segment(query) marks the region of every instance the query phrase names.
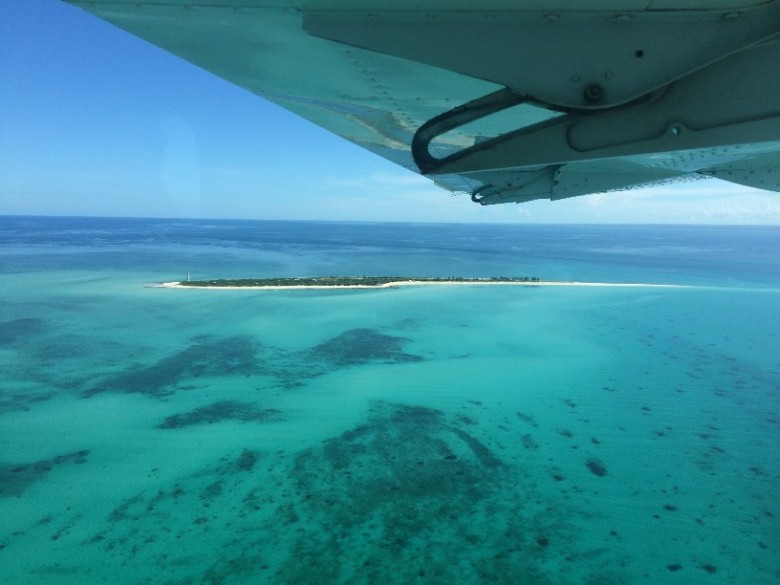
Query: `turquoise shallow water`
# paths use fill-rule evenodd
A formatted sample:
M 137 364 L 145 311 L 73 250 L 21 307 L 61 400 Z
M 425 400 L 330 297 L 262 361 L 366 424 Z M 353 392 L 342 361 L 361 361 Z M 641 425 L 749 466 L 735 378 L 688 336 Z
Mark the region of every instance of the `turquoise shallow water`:
M 424 226 L 3 219 L 0 431 L 0 581 L 10 583 L 583 583 L 776 583 L 780 577 L 780 456 L 780 361 L 775 331 L 780 320 L 780 280 L 767 244 L 780 244 L 780 230 L 552 227 Z M 229 291 L 160 289 L 147 284 L 177 278 L 187 269 L 196 277 L 383 273 L 465 275 L 527 274 L 550 278 L 692 284 L 686 288 L 415 287 L 372 291 Z

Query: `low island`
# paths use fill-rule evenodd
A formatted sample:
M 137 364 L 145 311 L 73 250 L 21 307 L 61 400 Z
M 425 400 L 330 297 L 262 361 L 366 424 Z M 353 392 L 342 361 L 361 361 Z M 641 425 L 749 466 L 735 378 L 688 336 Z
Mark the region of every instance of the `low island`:
M 321 277 L 291 277 L 239 279 L 190 280 L 174 283 L 162 283 L 167 286 L 172 284 L 184 287 L 209 288 L 338 288 L 346 287 L 375 288 L 417 284 L 475 284 L 498 283 L 516 283 L 533 284 L 542 282 L 538 277 L 501 277 L 479 278 L 449 277 L 375 276 L 323 276 Z
M 278 290 L 301 289 L 347 289 L 390 288 L 404 286 L 435 285 L 510 285 L 533 286 L 601 286 L 634 287 L 667 287 L 675 285 L 622 283 L 610 283 L 555 281 L 543 280 L 537 277 L 524 276 L 506 277 L 483 277 L 477 278 L 461 277 L 372 276 L 323 276 L 319 277 L 289 277 L 267 278 L 194 280 L 167 282 L 158 285 L 167 288 L 228 289 L 263 289 Z

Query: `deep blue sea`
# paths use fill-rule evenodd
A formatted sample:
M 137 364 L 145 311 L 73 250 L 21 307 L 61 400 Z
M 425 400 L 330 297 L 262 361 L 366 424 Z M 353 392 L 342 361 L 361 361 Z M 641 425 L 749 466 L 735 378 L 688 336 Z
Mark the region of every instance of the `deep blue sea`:
M 420 224 L 0 217 L 0 584 L 419 584 L 492 583 L 547 585 L 719 584 L 776 585 L 780 577 L 780 227 L 444 225 Z M 159 288 L 156 283 L 187 278 L 197 279 L 318 275 L 535 276 L 544 280 L 680 285 L 670 288 L 582 286 L 417 286 L 375 290 L 216 290 Z

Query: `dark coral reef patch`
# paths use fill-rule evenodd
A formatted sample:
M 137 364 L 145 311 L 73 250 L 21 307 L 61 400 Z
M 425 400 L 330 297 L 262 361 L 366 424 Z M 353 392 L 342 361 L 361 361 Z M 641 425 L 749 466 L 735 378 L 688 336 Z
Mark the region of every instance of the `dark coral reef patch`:
M 31 485 L 43 479 L 57 466 L 65 464 L 84 464 L 91 450 L 86 449 L 61 455 L 48 459 L 39 460 L 31 463 L 19 464 L 0 463 L 0 497 L 13 497 L 21 495 Z
M 410 340 L 406 338 L 387 335 L 371 329 L 363 328 L 359 328 L 346 331 L 337 336 L 315 346 L 308 351 L 309 357 L 316 360 L 329 363 L 339 367 L 358 365 L 373 362 L 396 363 L 422 361 L 421 357 L 403 352 L 403 345 Z
M 423 361 L 422 357 L 404 351 L 404 346 L 410 341 L 408 338 L 388 335 L 369 328 L 358 328 L 345 331 L 338 335 L 303 351 L 276 356 L 270 372 L 277 376 L 282 386 L 288 389 L 300 388 L 306 380 L 318 377 L 338 369 L 374 363 L 397 364 Z
M 627 582 L 612 569 L 619 564 L 610 549 L 583 542 L 578 528 L 568 520 L 577 512 L 557 496 L 544 496 L 541 480 L 520 462 L 500 456 L 502 447 L 474 421 L 466 424 L 457 413 L 450 415 L 431 407 L 374 402 L 365 420 L 347 431 L 296 452 L 262 450 L 262 442 L 236 450 L 194 472 L 147 488 L 116 506 L 106 525 L 84 541 L 84 546 L 99 547 L 117 563 L 162 560 L 172 572 L 170 583 L 217 583 L 248 582 L 313 584 L 332 583 L 487 583 L 551 585 L 560 582 L 559 566 L 566 566 L 584 582 L 608 585 Z M 204 547 L 203 542 L 219 554 L 192 556 L 188 551 Z
M 176 385 L 186 380 L 206 376 L 248 375 L 262 373 L 257 354 L 260 345 L 251 338 L 246 336 L 220 337 L 208 335 L 195 338 L 190 346 L 183 350 L 166 357 L 148 366 L 135 366 L 105 379 L 90 389 L 81 394 L 85 397 L 108 391 L 127 393 L 139 393 L 154 397 L 165 397 L 175 392 Z
M 139 393 L 156 398 L 165 398 L 179 390 L 186 389 L 184 385 L 194 379 L 207 376 L 264 375 L 276 378 L 281 386 L 289 389 L 302 387 L 307 380 L 324 375 L 336 369 L 372 363 L 393 364 L 422 361 L 422 357 L 405 352 L 402 348 L 410 339 L 383 334 L 371 329 L 351 329 L 306 350 L 291 352 L 264 346 L 249 336 L 220 337 L 211 335 L 194 338 L 188 347 L 148 365 L 136 365 L 104 378 L 81 393 L 84 398 L 104 392 Z
M 337 582 L 352 574 L 358 582 L 417 582 L 423 576 L 426 582 L 518 582 L 551 583 L 542 567 L 548 548 L 537 543 L 537 535 L 555 531 L 555 513 L 534 515 L 522 513 L 525 488 L 490 445 L 477 436 L 473 424 L 464 428 L 457 416 L 451 419 L 441 412 L 427 407 L 376 403 L 367 422 L 298 455 L 290 475 L 301 498 L 296 515 L 309 520 L 294 543 L 290 555 L 273 573 L 276 582 Z M 322 562 L 325 558 L 340 559 L 334 563 Z
M 603 462 L 595 458 L 591 458 L 586 461 L 586 465 L 589 470 L 595 475 L 599 477 L 603 477 L 607 475 L 607 471 L 606 467 Z
M 40 391 L 36 392 L 25 389 L 24 391 L 18 392 L 0 390 L 0 413 L 16 411 L 28 411 L 37 403 L 45 401 L 54 397 L 56 393 L 52 391 Z
M 172 429 L 204 424 L 212 424 L 229 420 L 244 422 L 265 422 L 281 420 L 283 418 L 281 411 L 274 409 L 263 409 L 252 403 L 233 401 L 219 401 L 185 413 L 176 414 L 165 418 L 163 422 L 159 424 L 157 428 Z
M 46 329 L 44 320 L 36 318 L 20 318 L 7 321 L 0 322 L 0 346 L 9 346 L 24 342 L 43 333 Z

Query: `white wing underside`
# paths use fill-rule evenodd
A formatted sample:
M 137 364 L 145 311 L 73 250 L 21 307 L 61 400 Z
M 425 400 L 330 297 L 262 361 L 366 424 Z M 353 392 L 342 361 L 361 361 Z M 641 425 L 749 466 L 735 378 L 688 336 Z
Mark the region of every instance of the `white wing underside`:
M 711 177 L 780 192 L 780 56 L 780 2 L 749 0 L 515 0 L 141 0 L 68 0 L 98 16 L 405 168 L 425 174 L 450 191 L 471 193 L 475 201 L 485 204 L 561 198 L 673 181 Z

